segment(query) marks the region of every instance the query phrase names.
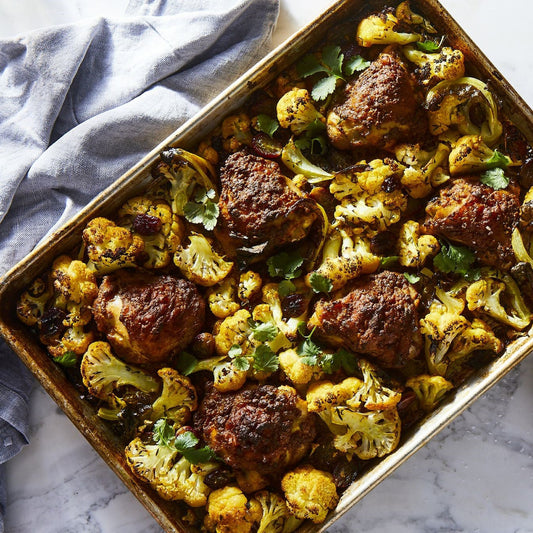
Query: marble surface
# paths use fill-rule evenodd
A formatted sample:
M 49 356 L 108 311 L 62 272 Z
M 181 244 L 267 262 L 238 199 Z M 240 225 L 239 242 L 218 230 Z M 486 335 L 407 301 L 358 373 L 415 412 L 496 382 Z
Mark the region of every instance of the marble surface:
M 505 533 L 533 533 L 533 357 L 529 357 L 352 509 L 330 529 L 331 533 L 450 533 L 454 532 Z M 32 443 L 7 465 L 9 499 L 6 514 L 6 532 L 12 533 L 159 533 L 161 529 L 109 468 L 104 463 L 42 389 L 38 385 L 32 394 L 31 407 Z M 533 56 L 530 52 L 533 40 L 530 27 L 533 4 L 528 0 L 441 0 L 443 4 L 481 47 L 527 102 L 533 105 Z M 44 0 L 1 0 L 0 5 L 0 38 L 7 38 L 19 32 L 51 24 L 68 22 L 95 15 L 120 15 L 126 0 Z M 323 0 L 281 0 L 281 16 L 274 38 L 276 44 L 280 43 L 294 30 L 317 15 L 330 2 Z

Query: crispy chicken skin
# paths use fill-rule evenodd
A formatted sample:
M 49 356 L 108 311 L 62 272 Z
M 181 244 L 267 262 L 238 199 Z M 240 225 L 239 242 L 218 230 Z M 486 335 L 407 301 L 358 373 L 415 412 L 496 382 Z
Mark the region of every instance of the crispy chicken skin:
M 220 214 L 217 230 L 217 236 L 223 245 L 227 254 L 233 257 L 240 251 L 264 255 L 281 246 L 304 239 L 317 216 L 315 202 L 296 188 L 289 179 L 283 175 L 277 162 L 240 151 L 230 156 L 223 167 L 220 176 L 222 188 L 219 204 Z
M 406 64 L 395 49 L 389 47 L 354 81 L 347 84 L 341 101 L 334 106 L 327 117 L 327 131 L 329 139 L 336 148 L 343 150 L 365 147 L 372 147 L 390 149 L 399 141 L 406 140 L 414 144 L 427 130 L 427 117 L 421 106 L 422 99 L 415 79 L 407 69 Z
M 341 346 L 349 350 L 374 357 L 383 367 L 397 367 L 418 355 L 422 345 L 422 338 L 419 328 L 419 314 L 420 296 L 402 274 L 390 271 L 384 271 L 377 274 L 359 278 L 333 295 L 331 300 L 319 300 L 308 323 L 308 329 L 316 328 L 315 335 L 324 341 L 336 346 Z
M 94 317 L 99 331 L 104 333 L 118 356 L 128 362 L 139 364 L 162 361 L 185 348 L 202 329 L 205 313 L 205 304 L 193 283 L 168 275 L 157 276 L 146 272 L 130 272 L 122 270 L 104 278 L 94 305 Z
M 455 179 L 440 190 L 439 196 L 430 201 L 426 207 L 427 216 L 421 230 L 427 233 L 443 237 L 453 242 L 463 244 L 471 248 L 479 261 L 484 264 L 507 270 L 515 261 L 511 241 L 512 232 L 519 222 L 520 203 L 517 186 L 510 185 L 507 189 L 496 190 L 479 182 L 478 177 L 465 177 Z
M 207 385 L 205 396 L 194 416 L 194 426 L 203 436 L 208 445 L 229 465 L 239 470 L 253 470 L 265 475 L 275 475 L 280 473 L 288 466 L 300 461 L 307 451 L 316 434 L 313 416 L 307 413 L 306 402 L 299 398 L 295 390 L 286 386 L 260 385 L 229 393 L 221 393 L 211 385 Z

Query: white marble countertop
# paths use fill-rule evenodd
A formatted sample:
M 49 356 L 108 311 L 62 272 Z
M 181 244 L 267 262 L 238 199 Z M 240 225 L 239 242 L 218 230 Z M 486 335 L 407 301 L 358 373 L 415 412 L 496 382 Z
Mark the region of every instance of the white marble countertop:
M 450 533 L 454 532 L 513 533 L 533 532 L 533 357 L 529 357 L 351 510 L 329 530 L 333 533 Z M 12 533 L 157 533 L 161 529 L 40 387 L 35 387 L 31 401 L 32 443 L 7 465 L 8 483 L 8 503 L 6 511 L 6 532 Z M 533 106 L 533 66 L 531 20 L 533 5 L 530 0 L 440 0 L 529 104 Z M 17 0 L 0 2 L 0 38 L 45 25 L 68 22 L 95 15 L 120 15 L 127 0 Z M 313 18 L 330 3 L 326 0 L 281 0 L 281 16 L 274 38 L 277 45 L 297 28 Z

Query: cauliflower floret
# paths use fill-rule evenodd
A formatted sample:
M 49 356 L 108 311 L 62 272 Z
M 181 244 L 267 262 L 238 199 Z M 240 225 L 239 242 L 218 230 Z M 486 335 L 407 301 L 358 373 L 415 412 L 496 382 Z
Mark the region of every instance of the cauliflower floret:
M 333 477 L 330 473 L 319 470 L 309 465 L 302 465 L 284 475 L 281 484 L 287 503 L 289 510 L 293 515 L 302 520 L 309 519 L 316 524 L 322 523 L 326 518 L 328 512 L 336 507 L 339 499 Z
M 495 161 L 495 151 L 488 147 L 483 141 L 481 135 L 466 135 L 457 140 L 449 156 L 449 165 L 451 176 L 464 175 L 472 173 L 477 173 L 501 165 L 502 161 Z M 505 160 L 505 165 L 511 164 L 511 160 L 507 156 L 503 156 Z
M 406 58 L 417 65 L 417 71 L 418 77 L 423 85 L 429 87 L 433 86 L 443 80 L 452 80 L 463 77 L 465 72 L 463 53 L 459 50 L 448 47 L 443 47 L 438 53 L 429 53 L 421 51 L 412 46 L 407 46 L 402 49 Z
M 410 220 L 403 224 L 399 234 L 398 249 L 399 262 L 401 266 L 420 269 L 424 264 L 427 258 L 436 255 L 440 249 L 439 241 L 433 235 L 420 235 L 420 223 Z
M 208 301 L 209 307 L 212 313 L 218 318 L 225 318 L 233 314 L 240 309 L 240 305 L 235 301 L 236 285 L 236 280 L 232 278 L 228 277 L 220 283 L 207 291 Z
M 260 503 L 262 510 L 262 516 L 256 533 L 291 533 L 303 522 L 291 515 L 287 506 L 286 502 L 282 497 L 275 493 L 267 491 L 262 491 L 254 494 L 254 499 Z
M 301 134 L 316 120 L 325 123 L 325 117 L 315 108 L 310 95 L 306 89 L 302 89 L 294 88 L 283 95 L 277 103 L 277 116 L 280 126 L 284 128 L 290 128 L 293 133 L 297 135 Z
M 451 128 L 458 130 L 463 135 L 480 135 L 486 145 L 491 146 L 497 142 L 502 132 L 502 125 L 498 118 L 498 112 L 496 103 L 486 84 L 475 78 L 469 77 L 462 77 L 455 80 L 449 80 L 441 81 L 427 93 L 426 102 L 428 113 L 430 133 L 436 136 L 441 135 Z M 480 126 L 473 122 L 470 115 L 470 111 L 475 105 L 477 111 L 482 110 L 484 114 L 484 120 Z
M 260 275 L 253 271 L 248 271 L 241 274 L 239 279 L 238 292 L 238 297 L 241 302 L 246 302 L 258 294 L 261 289 L 262 284 L 262 280 Z
M 405 144 L 397 145 L 395 149 L 395 154 L 397 159 L 406 166 L 401 179 L 401 184 L 412 198 L 423 198 L 429 194 L 436 187 L 449 180 L 450 176 L 445 168 L 450 150 L 449 145 L 440 142 L 435 149 L 427 151 L 422 149 L 419 144 Z
M 285 373 L 292 383 L 296 385 L 303 385 L 315 380 L 321 379 L 324 375 L 324 372 L 319 365 L 310 365 L 305 363 L 301 356 L 297 353 L 295 349 L 292 348 L 279 353 L 279 361 L 280 367 Z
M 163 475 L 167 473 L 172 467 L 178 452 L 176 448 L 168 446 L 160 446 L 156 444 L 149 444 L 145 443 L 138 437 L 137 437 L 127 445 L 125 449 L 125 455 L 126 461 L 132 472 L 140 479 L 149 483 L 154 483 Z
M 134 267 L 139 263 L 143 256 L 144 250 L 144 240 L 138 235 L 134 234 L 128 229 L 118 226 L 114 222 L 103 217 L 98 217 L 89 221 L 83 232 L 83 236 L 89 260 L 88 266 L 95 271 L 97 275 L 104 275 L 121 268 Z
M 191 413 L 197 409 L 198 404 L 196 390 L 188 378 L 181 375 L 175 370 L 171 368 L 162 368 L 157 372 L 163 383 L 161 394 L 155 401 L 152 406 L 151 419 L 155 421 L 161 418 L 167 418 L 172 420 L 181 425 L 188 421 Z
M 234 359 L 214 366 L 213 370 L 214 388 L 221 392 L 226 392 L 238 390 L 244 386 L 248 375 L 248 371 L 237 367 Z
M 346 404 L 351 407 L 358 407 L 361 402 L 365 409 L 373 411 L 391 409 L 395 407 L 401 399 L 401 392 L 387 387 L 378 376 L 376 367 L 364 359 L 359 359 L 358 363 L 363 376 L 363 384 L 358 390 L 355 396 L 355 403 L 350 399 L 346 400 Z
M 59 340 L 54 340 L 50 341 L 40 336 L 40 340 L 47 345 L 48 352 L 55 358 L 59 358 L 69 353 L 79 356 L 83 355 L 87 350 L 95 338 L 93 331 L 86 331 L 83 326 L 70 326 L 63 334 Z
M 335 219 L 352 226 L 355 233 L 366 233 L 370 236 L 385 230 L 391 225 L 399 221 L 402 213 L 407 207 L 407 196 L 399 186 L 404 167 L 393 160 L 372 160 L 364 171 L 337 173 L 330 184 L 330 191 L 340 203 L 335 210 Z
M 431 371 L 436 374 L 444 375 L 446 371 L 447 365 L 445 358 L 452 341 L 468 327 L 469 322 L 462 314 L 466 303 L 460 298 L 455 298 L 438 287 L 436 293 L 438 299 L 433 302 L 430 307 L 429 312 L 420 322 L 421 330 L 425 337 L 425 344 L 426 360 Z
M 28 288 L 21 294 L 17 302 L 17 316 L 23 323 L 29 326 L 37 325 L 44 314 L 47 302 L 50 300 L 53 294 L 52 286 L 43 278 L 37 277 L 32 282 Z
M 186 248 L 179 246 L 174 256 L 174 263 L 181 271 L 186 278 L 193 282 L 203 286 L 212 286 L 224 279 L 229 273 L 233 266 L 233 262 L 226 261 L 214 250 L 206 237 L 200 234 L 193 234 L 189 236 L 190 244 Z
M 447 392 L 453 389 L 453 384 L 441 376 L 419 375 L 409 379 L 406 383 L 406 387 L 411 388 L 415 393 L 420 406 L 424 411 L 429 412 L 433 411 L 438 404 L 443 399 Z
M 354 453 L 361 459 L 365 460 L 390 454 L 397 446 L 400 438 L 401 424 L 400 418 L 396 408 L 384 410 L 362 412 L 346 406 L 338 406 L 333 409 L 330 415 L 330 423 L 344 433 L 337 434 L 334 440 L 334 445 L 338 450 L 349 454 Z M 323 412 L 320 417 L 325 417 Z
M 422 38 L 418 33 L 408 33 L 395 31 L 399 23 L 398 18 L 390 12 L 381 12 L 383 13 L 371 15 L 365 18 L 359 23 L 356 34 L 357 42 L 360 46 L 367 47 L 374 45 L 397 44 L 404 45 L 418 41 Z
M 377 270 L 380 265 L 380 258 L 371 252 L 369 241 L 363 237 L 356 235 L 352 235 L 348 229 L 340 227 L 331 229 L 322 249 L 322 261 L 318 267 L 314 272 L 330 280 L 332 284 L 332 290 L 336 290 L 342 287 L 349 281 L 363 274 L 371 273 Z M 305 278 L 309 284 L 311 273 Z
M 222 321 L 215 336 L 215 343 L 217 354 L 227 356 L 232 347 L 237 346 L 242 350 L 242 355 L 246 356 L 251 354 L 254 350 L 257 344 L 253 337 L 249 321 L 252 317 L 249 311 L 241 309 L 235 313 Z
M 119 210 L 119 224 L 129 230 L 140 236 L 144 242 L 144 251 L 148 258 L 142 265 L 147 268 L 164 268 L 170 263 L 171 257 L 183 239 L 185 232 L 185 226 L 178 216 L 174 214 L 168 203 L 162 200 L 153 200 L 145 196 L 137 196 L 127 201 Z
M 103 400 L 108 400 L 117 388 L 127 385 L 132 386 L 145 393 L 157 392 L 159 384 L 155 378 L 139 369 L 123 362 L 114 356 L 108 343 L 102 341 L 98 341 L 90 344 L 82 359 L 80 370 L 83 382 L 92 395 Z
M 198 190 L 211 191 L 209 190 L 217 191 L 214 181 L 216 174 L 211 164 L 205 159 L 197 155 L 178 148 L 174 148 L 164 151 L 161 155 L 161 160 L 157 165 L 153 171 L 154 178 L 163 178 L 169 182 L 170 188 L 168 195 L 173 214 L 179 216 L 184 216 L 184 210 L 187 203 L 194 198 Z
M 322 413 L 326 411 L 330 411 L 334 407 L 346 404 L 346 402 L 355 398 L 363 385 L 362 381 L 355 377 L 349 377 L 339 383 L 335 384 L 329 381 L 323 381 L 311 384 L 307 392 L 306 398 L 308 411 L 311 412 Z
M 228 116 L 222 121 L 222 128 L 223 148 L 228 152 L 232 153 L 241 149 L 242 147 L 251 143 L 252 135 L 250 130 L 251 122 L 249 117 L 244 113 L 239 113 L 241 114 Z
M 465 358 L 473 352 L 477 350 L 489 350 L 499 354 L 503 348 L 503 342 L 496 337 L 489 325 L 485 322 L 475 317 L 469 327 L 462 331 L 461 335 L 455 338 L 448 353 L 448 358 L 452 361 Z
M 213 491 L 210 495 L 206 506 L 207 514 L 204 524 L 207 530 L 214 533 L 250 533 L 255 524 L 261 521 L 262 509 L 261 504 L 253 499 L 249 500 L 238 487 L 232 486 L 227 486 L 223 488 Z
M 487 269 L 482 269 L 482 278 L 469 286 L 466 292 L 466 298 L 468 305 L 470 311 L 485 313 L 497 320 L 517 330 L 522 330 L 529 325 L 531 318 L 531 312 L 525 304 L 518 287 L 512 278 L 507 274 Z M 500 297 L 505 294 L 505 307 Z
M 281 156 L 283 162 L 296 176 L 304 176 L 308 183 L 314 184 L 333 179 L 333 174 L 326 171 L 310 162 L 302 153 L 291 138 L 283 148 Z

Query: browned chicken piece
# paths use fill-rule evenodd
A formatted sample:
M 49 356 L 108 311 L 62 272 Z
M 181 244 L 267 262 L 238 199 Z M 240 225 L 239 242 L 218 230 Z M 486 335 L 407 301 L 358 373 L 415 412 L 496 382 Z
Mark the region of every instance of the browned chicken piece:
M 203 400 L 194 415 L 194 427 L 201 432 L 207 444 L 229 465 L 238 470 L 252 470 L 264 475 L 275 475 L 281 473 L 286 467 L 295 463 L 302 459 L 308 450 L 316 434 L 313 415 L 307 413 L 306 402 L 299 397 L 293 388 L 286 386 L 260 385 L 229 393 L 221 393 L 208 384 Z
M 456 178 L 440 190 L 439 196 L 428 203 L 426 207 L 427 216 L 421 230 L 427 233 L 443 237 L 453 242 L 465 245 L 472 249 L 481 263 L 506 270 L 511 267 L 515 260 L 511 244 L 512 231 L 518 225 L 520 214 L 520 203 L 518 195 L 518 187 L 511 185 L 507 189 L 497 190 L 483 184 L 475 177 Z
M 295 187 L 291 180 L 283 175 L 277 162 L 240 151 L 230 156 L 223 167 L 220 176 L 222 187 L 219 204 L 220 215 L 216 233 L 227 254 L 234 257 L 238 254 L 256 256 L 260 259 L 277 248 L 303 239 L 308 233 L 317 216 L 317 208 L 314 201 Z
M 427 129 L 427 117 L 421 105 L 423 99 L 415 79 L 396 49 L 389 47 L 354 81 L 346 85 L 341 102 L 334 105 L 327 118 L 327 131 L 329 139 L 336 148 L 343 150 L 365 147 L 372 147 L 390 149 L 399 141 L 408 141 L 414 143 L 423 136 Z
M 348 350 L 374 357 L 383 367 L 398 367 L 418 355 L 422 346 L 422 338 L 419 328 L 419 314 L 420 296 L 402 274 L 390 271 L 384 271 L 377 274 L 359 278 L 333 295 L 331 300 L 319 300 L 308 323 L 309 330 L 316 328 L 315 333 L 318 338 L 332 345 L 346 348 Z
M 184 349 L 202 329 L 205 313 L 205 303 L 193 283 L 168 275 L 157 276 L 146 272 L 130 272 L 122 270 L 104 277 L 94 304 L 94 316 L 98 329 L 106 335 L 116 354 L 127 362 L 138 364 L 163 361 Z

